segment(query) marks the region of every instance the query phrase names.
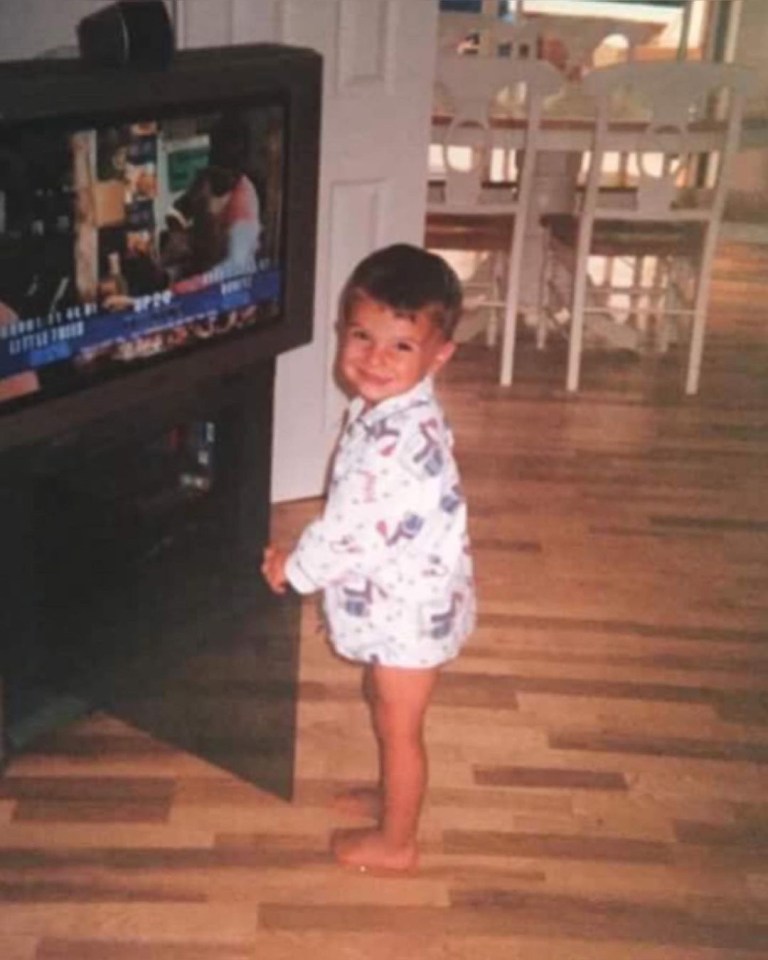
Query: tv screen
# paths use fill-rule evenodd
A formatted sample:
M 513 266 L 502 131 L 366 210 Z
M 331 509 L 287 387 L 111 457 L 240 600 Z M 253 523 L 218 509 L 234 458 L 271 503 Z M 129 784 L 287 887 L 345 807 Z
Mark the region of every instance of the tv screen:
M 319 56 L 292 48 L 256 47 L 183 53 L 169 71 L 93 70 L 79 64 L 3 65 L 0 82 L 30 77 L 28 110 L 0 93 L 0 127 L 0 432 L 15 414 L 80 395 L 79 418 L 83 419 L 82 395 L 99 397 L 98 388 L 195 355 L 218 359 L 185 368 L 192 377 L 228 369 L 257 356 L 272 355 L 309 338 L 312 282 L 319 117 Z M 103 88 L 83 96 L 87 81 Z M 78 93 L 69 99 L 56 86 Z
M 182 350 L 203 349 L 214 338 L 239 335 L 253 326 L 277 321 L 282 313 L 281 208 L 285 121 L 281 104 L 237 106 L 230 104 L 226 112 L 196 111 L 188 106 L 174 116 L 133 118 L 118 123 L 113 117 L 86 129 L 63 121 L 43 130 L 23 124 L 5 132 L 0 140 L 0 411 L 16 400 L 81 388 L 102 377 L 119 375 L 129 366 Z

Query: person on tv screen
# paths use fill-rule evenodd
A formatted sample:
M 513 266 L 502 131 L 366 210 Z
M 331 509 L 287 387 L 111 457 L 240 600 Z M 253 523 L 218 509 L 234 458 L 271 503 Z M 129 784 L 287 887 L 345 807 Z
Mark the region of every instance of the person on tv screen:
M 177 292 L 188 292 L 226 278 L 252 272 L 255 268 L 262 230 L 259 195 L 254 182 L 246 171 L 249 153 L 249 130 L 244 121 L 236 117 L 222 117 L 211 130 L 210 164 L 199 172 L 189 189 L 179 200 L 167 220 L 169 234 L 165 243 L 181 243 L 180 228 L 187 232 L 188 259 L 187 267 L 193 275 L 179 278 L 172 288 Z
M 252 272 L 255 268 L 255 259 L 258 252 L 261 227 L 258 196 L 254 186 L 248 176 L 217 167 L 209 167 L 199 173 L 190 191 L 192 195 L 187 206 L 193 211 L 189 231 L 190 265 L 195 275 L 177 282 L 174 288 L 179 292 L 186 292 L 225 278 Z

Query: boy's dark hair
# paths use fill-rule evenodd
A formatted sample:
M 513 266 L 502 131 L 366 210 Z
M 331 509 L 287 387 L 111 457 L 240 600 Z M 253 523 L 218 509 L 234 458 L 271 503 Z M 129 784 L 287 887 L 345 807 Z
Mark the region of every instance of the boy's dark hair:
M 456 273 L 442 258 L 423 249 L 409 244 L 399 243 L 378 250 L 365 257 L 354 270 L 341 294 L 340 315 L 342 322 L 346 321 L 355 302 L 362 296 L 366 296 L 390 308 L 396 313 L 412 318 L 416 312 L 426 311 L 445 337 L 450 340 L 461 316 L 462 304 L 462 289 Z

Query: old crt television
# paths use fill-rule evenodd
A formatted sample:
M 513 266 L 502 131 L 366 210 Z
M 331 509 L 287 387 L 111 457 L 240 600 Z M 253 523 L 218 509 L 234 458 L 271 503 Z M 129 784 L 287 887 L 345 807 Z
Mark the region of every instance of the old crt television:
M 33 446 L 148 408 L 181 389 L 193 390 L 310 340 L 312 323 L 322 58 L 310 50 L 271 44 L 180 52 L 167 69 L 94 68 L 77 61 L 30 61 L 0 64 L 0 454 Z

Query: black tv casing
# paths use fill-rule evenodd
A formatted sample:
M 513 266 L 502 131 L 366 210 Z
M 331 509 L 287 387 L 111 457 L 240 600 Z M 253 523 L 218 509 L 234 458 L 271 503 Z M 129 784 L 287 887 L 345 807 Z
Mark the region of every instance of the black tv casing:
M 321 110 L 322 57 L 310 49 L 270 44 L 179 51 L 166 69 L 130 66 L 97 68 L 76 60 L 36 60 L 0 63 L 0 134 L 5 124 L 45 124 L 61 119 L 89 127 L 114 115 L 116 122 L 125 117 L 153 117 L 164 112 L 223 110 L 231 100 L 240 104 L 274 98 L 286 106 L 286 136 L 283 187 L 283 314 L 279 321 L 249 330 L 247 335 L 206 345 L 204 350 L 170 355 L 157 362 L 66 395 L 52 397 L 0 414 L 0 454 L 6 463 L 28 460 L 29 452 L 72 445 L 84 431 L 95 437 L 132 429 L 145 417 L 157 418 L 164 405 L 173 408 L 175 397 L 223 389 L 257 364 L 311 340 L 312 333 Z

